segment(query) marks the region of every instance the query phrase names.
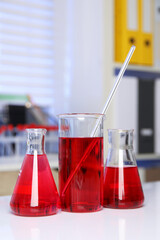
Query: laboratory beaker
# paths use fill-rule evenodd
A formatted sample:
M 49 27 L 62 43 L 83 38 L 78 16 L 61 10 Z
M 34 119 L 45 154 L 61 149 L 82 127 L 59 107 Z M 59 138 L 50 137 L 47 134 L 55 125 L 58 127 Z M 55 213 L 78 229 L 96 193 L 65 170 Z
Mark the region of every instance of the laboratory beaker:
M 142 206 L 144 201 L 144 197 L 140 179 L 137 166 L 134 152 L 133 147 L 133 130 L 121 130 L 115 129 L 113 130 L 108 130 L 108 135 L 109 147 L 107 159 L 105 168 L 104 179 L 104 207 L 119 208 L 134 208 Z
M 39 216 L 55 214 L 59 210 L 60 206 L 60 201 L 56 186 L 53 177 L 46 154 L 44 148 L 44 138 L 46 131 L 45 129 L 27 129 L 27 149 L 26 153 L 14 190 L 10 203 L 11 208 L 13 213 L 24 216 Z
M 89 212 L 101 210 L 103 207 L 103 115 L 99 114 L 67 114 L 63 115 L 59 115 L 59 188 L 61 200 L 61 206 L 62 210 L 72 212 Z M 96 132 L 93 136 L 92 134 L 93 130 L 98 119 L 100 119 L 100 123 Z

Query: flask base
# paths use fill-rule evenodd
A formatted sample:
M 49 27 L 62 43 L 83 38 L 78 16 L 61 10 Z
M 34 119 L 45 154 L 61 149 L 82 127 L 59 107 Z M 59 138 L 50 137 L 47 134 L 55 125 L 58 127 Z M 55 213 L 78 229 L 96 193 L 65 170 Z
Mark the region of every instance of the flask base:
M 27 207 L 27 205 L 23 206 L 19 206 L 19 204 L 14 204 L 10 203 L 11 210 L 13 214 L 21 216 L 29 216 L 27 217 L 34 216 L 44 216 L 53 215 L 59 212 L 60 210 L 60 208 L 56 206 L 54 205 L 56 204 L 40 204 L 40 205 L 36 207 L 32 207 L 28 205 Z

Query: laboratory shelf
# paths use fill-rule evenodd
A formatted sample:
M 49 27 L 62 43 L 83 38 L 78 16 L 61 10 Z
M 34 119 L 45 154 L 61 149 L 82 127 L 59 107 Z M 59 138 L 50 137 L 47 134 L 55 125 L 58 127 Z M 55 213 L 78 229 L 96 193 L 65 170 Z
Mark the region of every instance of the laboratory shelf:
M 159 167 L 160 167 L 160 155 L 156 154 L 138 154 L 137 156 L 136 154 L 136 159 L 138 167 L 148 168 Z
M 5 136 L 1 137 L 0 145 L 1 149 L 2 150 L 2 145 L 3 147 L 3 155 L 0 156 L 0 172 L 5 171 L 19 171 L 19 170 L 21 166 L 25 155 L 26 147 L 26 137 L 24 136 Z M 47 155 L 51 168 L 58 168 L 58 138 L 57 133 L 54 134 L 46 135 L 46 142 L 45 140 L 46 146 L 45 150 L 46 148 Z M 9 154 L 7 155 L 5 155 L 6 153 L 4 149 L 6 149 L 9 148 Z M 2 151 L 1 151 L 1 152 L 2 155 Z M 14 144 L 14 148 L 13 146 Z
M 10 157 L 0 158 L 0 172 L 9 171 L 19 171 L 21 167 L 24 157 L 25 156 L 19 156 L 17 157 Z M 50 166 L 53 170 L 53 168 L 56 169 L 58 168 L 58 154 L 56 153 L 54 154 L 47 154 L 48 160 L 50 164 Z
M 137 166 L 143 168 L 147 168 L 160 167 L 160 155 L 152 154 L 140 154 L 136 155 Z M 1 158 L 0 165 L 0 172 L 7 171 L 19 171 L 23 160 L 24 158 L 24 156 L 18 156 L 18 159 L 17 157 L 7 158 Z M 51 168 L 58 169 L 58 153 L 54 153 L 56 154 L 47 154 L 47 155 L 50 165 Z
M 150 79 L 155 80 L 159 78 L 160 78 L 160 69 L 156 67 L 148 66 L 133 65 L 129 65 L 126 70 L 124 74 L 124 76 L 129 77 L 137 77 L 139 79 L 152 80 Z M 120 69 L 122 65 L 123 64 L 118 63 L 116 64 L 115 62 L 114 67 L 114 74 L 117 75 L 118 75 Z

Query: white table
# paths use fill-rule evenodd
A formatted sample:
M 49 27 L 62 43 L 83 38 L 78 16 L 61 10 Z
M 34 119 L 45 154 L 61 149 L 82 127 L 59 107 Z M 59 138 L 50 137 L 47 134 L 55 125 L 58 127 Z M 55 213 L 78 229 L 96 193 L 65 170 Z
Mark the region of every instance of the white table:
M 18 240 L 51 240 L 90 240 L 144 240 L 160 240 L 160 182 L 155 182 L 153 183 L 147 183 L 143 185 L 145 197 L 145 205 L 141 208 L 129 210 L 105 209 L 99 212 L 93 213 L 69 213 L 61 212 L 56 215 L 45 217 L 24 217 L 16 216 L 10 213 L 9 204 L 10 196 L 0 197 L 0 240 L 9 240 L 13 239 Z

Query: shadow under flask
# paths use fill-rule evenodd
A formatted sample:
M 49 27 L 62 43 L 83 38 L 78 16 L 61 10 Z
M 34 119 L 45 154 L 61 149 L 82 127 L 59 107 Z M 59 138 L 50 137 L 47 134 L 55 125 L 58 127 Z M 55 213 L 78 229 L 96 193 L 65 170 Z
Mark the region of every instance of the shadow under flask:
M 113 130 L 108 130 L 109 149 L 105 168 L 104 179 L 104 207 L 127 209 L 128 208 L 133 208 L 142 207 L 144 200 L 144 196 L 139 175 L 137 166 L 135 156 L 133 149 L 133 130 L 120 130 L 117 129 Z
M 18 215 L 25 216 L 40 216 L 51 215 L 57 213 L 60 208 L 60 201 L 58 192 L 53 177 L 49 164 L 47 157 L 44 150 L 44 138 L 46 131 L 45 129 L 27 129 L 27 149 L 25 157 L 23 161 L 22 166 L 11 198 L 10 205 L 11 209 L 13 213 Z

